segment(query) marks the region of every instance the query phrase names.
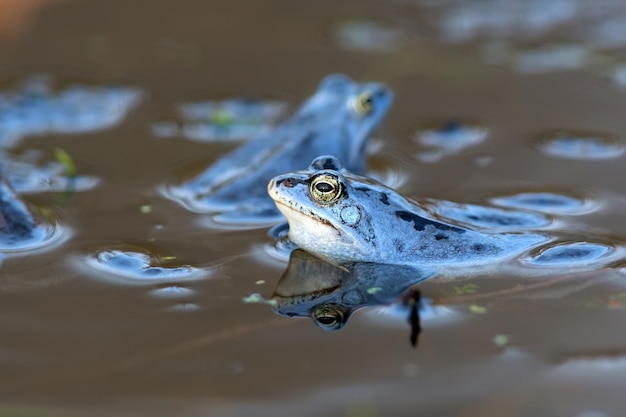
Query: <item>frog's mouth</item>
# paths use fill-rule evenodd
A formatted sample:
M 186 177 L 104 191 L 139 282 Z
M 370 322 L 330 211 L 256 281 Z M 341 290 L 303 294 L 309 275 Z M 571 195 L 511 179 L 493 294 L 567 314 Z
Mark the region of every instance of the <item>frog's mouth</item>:
M 295 226 L 300 225 L 303 227 L 314 227 L 317 225 L 322 225 L 332 229 L 340 236 L 342 235 L 341 231 L 328 220 L 321 217 L 312 212 L 308 212 L 303 209 L 298 209 L 287 203 L 278 199 L 274 200 L 278 210 L 286 217 L 291 229 Z M 302 220 L 308 220 L 308 222 L 314 222 L 315 224 L 304 225 Z

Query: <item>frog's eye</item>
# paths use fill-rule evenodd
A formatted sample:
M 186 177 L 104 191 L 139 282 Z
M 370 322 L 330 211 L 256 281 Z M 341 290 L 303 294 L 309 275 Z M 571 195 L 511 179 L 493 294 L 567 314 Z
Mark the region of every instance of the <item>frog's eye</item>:
M 342 190 L 341 182 L 337 176 L 330 174 L 321 174 L 312 179 L 309 190 L 311 195 L 316 202 L 323 204 L 329 204 L 335 201 L 340 197 Z
M 333 304 L 323 304 L 316 307 L 312 312 L 311 317 L 318 326 L 325 330 L 338 330 L 344 326 L 348 318 L 342 308 Z
M 353 107 L 357 114 L 361 115 L 365 115 L 370 114 L 373 110 L 373 105 L 374 103 L 373 96 L 370 91 L 366 91 L 359 94 L 353 101 Z

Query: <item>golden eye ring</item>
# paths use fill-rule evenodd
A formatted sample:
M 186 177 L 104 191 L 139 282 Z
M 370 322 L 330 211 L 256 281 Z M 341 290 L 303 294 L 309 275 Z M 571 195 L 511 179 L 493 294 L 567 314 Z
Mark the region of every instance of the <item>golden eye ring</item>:
M 341 195 L 342 191 L 342 187 L 338 177 L 331 174 L 321 174 L 312 179 L 309 188 L 310 194 L 315 201 L 321 204 L 330 204 L 336 201 Z
M 316 307 L 312 312 L 311 316 L 316 324 L 323 329 L 332 331 L 341 329 L 345 325 L 346 319 L 344 311 L 338 306 L 331 304 L 324 304 Z
M 353 102 L 353 107 L 357 114 L 361 115 L 365 115 L 370 114 L 373 110 L 373 95 L 368 91 L 364 91 L 355 98 Z

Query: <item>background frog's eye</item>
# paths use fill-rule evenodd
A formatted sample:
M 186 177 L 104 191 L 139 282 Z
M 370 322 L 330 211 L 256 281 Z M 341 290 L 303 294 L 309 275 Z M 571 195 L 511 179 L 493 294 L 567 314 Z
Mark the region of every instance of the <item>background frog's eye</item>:
M 329 204 L 336 200 L 340 197 L 342 189 L 340 181 L 336 176 L 328 174 L 321 174 L 313 179 L 310 184 L 310 195 L 318 202 L 324 204 Z
M 354 100 L 353 105 L 356 112 L 360 115 L 365 115 L 371 113 L 373 109 L 373 101 L 374 103 L 373 97 L 371 93 L 367 91 L 360 93 Z
M 318 326 L 325 330 L 340 330 L 345 324 L 348 317 L 340 306 L 332 304 L 323 304 L 316 307 L 312 312 L 311 317 Z

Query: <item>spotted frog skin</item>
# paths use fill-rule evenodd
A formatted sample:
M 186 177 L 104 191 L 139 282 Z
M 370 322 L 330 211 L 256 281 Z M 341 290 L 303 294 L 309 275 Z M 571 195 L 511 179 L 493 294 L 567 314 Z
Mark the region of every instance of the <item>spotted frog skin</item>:
M 342 167 L 338 159 L 331 156 L 323 156 L 315 159 L 307 170 L 288 173 L 274 177 L 268 184 L 268 193 L 289 222 L 288 238 L 299 247 L 335 264 L 343 264 L 358 261 L 431 267 L 438 271 L 457 269 L 466 273 L 471 266 L 490 264 L 515 256 L 548 239 L 543 234 L 527 232 L 524 222 L 541 224 L 540 219 L 521 217 L 502 209 L 469 205 L 458 205 L 448 202 L 437 204 L 432 200 L 421 202 L 411 200 L 372 179 L 354 174 Z
M 233 218 L 242 214 L 258 214 L 264 219 L 268 216 L 281 216 L 265 192 L 266 184 L 273 176 L 307 166 L 312 159 L 319 155 L 332 154 L 341 159 L 351 171 L 363 173 L 366 167 L 365 144 L 373 129 L 381 122 L 392 101 L 392 92 L 382 84 L 372 83 L 360 84 L 343 75 L 329 75 L 322 80 L 317 90 L 300 108 L 293 116 L 270 133 L 253 139 L 220 159 L 201 174 L 173 190 L 174 197 L 193 210 L 200 212 L 221 212 Z

